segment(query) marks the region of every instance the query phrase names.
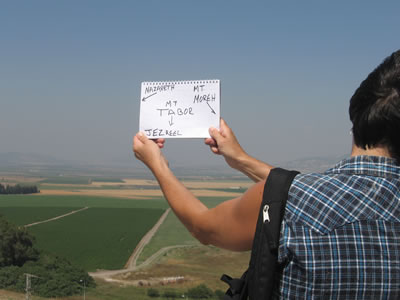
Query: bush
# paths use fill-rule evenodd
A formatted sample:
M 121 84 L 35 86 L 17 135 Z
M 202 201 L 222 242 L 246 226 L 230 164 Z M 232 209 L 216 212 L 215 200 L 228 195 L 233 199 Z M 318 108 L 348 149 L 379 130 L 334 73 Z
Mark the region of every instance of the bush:
M 20 272 L 20 268 L 17 266 L 7 266 L 9 267 L 4 267 L 0 268 L 0 289 L 4 289 L 9 287 L 16 286 L 20 277 L 24 274 Z
M 36 276 L 31 278 L 31 283 L 35 294 L 45 297 L 62 297 L 82 293 L 82 287 L 80 280 L 84 280 L 87 287 L 95 286 L 94 280 L 82 269 L 71 264 L 67 260 L 37 251 L 33 246 L 33 239 L 24 229 L 20 229 L 0 217 L 0 289 L 11 289 L 20 292 L 24 292 L 25 286 L 25 274 L 33 274 Z
M 202 284 L 193 288 L 189 289 L 187 294 L 189 298 L 196 299 L 204 299 L 213 297 L 214 294 L 211 289 L 210 289 L 204 284 Z
M 157 289 L 151 288 L 147 290 L 147 294 L 148 296 L 153 298 L 153 297 L 155 298 L 160 297 L 160 293 Z
M 164 291 L 163 296 L 163 297 L 168 299 L 171 298 L 173 299 L 178 298 L 178 294 L 175 290 L 171 289 Z
M 69 296 L 81 293 L 83 286 L 81 280 L 85 282 L 86 287 L 91 287 L 95 286 L 94 280 L 83 270 L 74 266 L 64 259 L 41 253 L 40 259 L 36 262 L 32 261 L 25 263 L 22 267 L 12 266 L 0 269 L 0 288 L 8 288 L 20 292 L 24 292 L 25 286 L 25 273 L 32 274 L 36 276 L 31 278 L 31 283 L 35 294 L 44 297 L 60 297 Z
M 15 266 L 21 266 L 28 261 L 37 260 L 39 255 L 38 251 L 33 247 L 34 238 L 23 228 L 19 228 L 17 227 L 0 216 L 0 267 Z

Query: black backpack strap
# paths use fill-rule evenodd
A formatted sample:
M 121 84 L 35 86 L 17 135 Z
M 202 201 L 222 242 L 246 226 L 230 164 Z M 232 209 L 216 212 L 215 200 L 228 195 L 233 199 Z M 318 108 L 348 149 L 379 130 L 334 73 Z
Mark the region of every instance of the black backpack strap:
M 286 170 L 279 168 L 275 168 L 271 170 L 265 185 L 262 202 L 260 207 L 255 234 L 253 242 L 251 257 L 248 270 L 244 273 L 240 279 L 231 278 L 227 275 L 223 275 L 221 279 L 230 286 L 225 295 L 224 300 L 244 300 L 249 297 L 254 300 L 265 299 L 271 299 L 274 282 L 274 277 L 277 261 L 281 223 L 285 209 L 289 189 L 294 178 L 299 172 Z
M 263 198 L 258 219 L 255 237 L 253 241 L 253 245 L 248 274 L 249 285 L 248 289 L 249 293 L 249 298 L 256 300 L 261 299 L 265 300 L 271 298 L 275 279 L 275 272 L 277 264 L 280 233 L 281 224 L 285 209 L 289 189 L 294 178 L 299 173 L 296 171 L 290 171 L 279 168 L 275 168 L 271 170 L 264 188 Z
M 222 275 L 221 280 L 228 284 L 229 288 L 224 296 L 223 300 L 242 300 L 247 299 L 248 292 L 247 291 L 247 283 L 248 283 L 246 279 L 247 275 L 247 271 L 245 272 L 244 272 L 240 279 L 238 278 L 233 278 L 228 275 L 224 274 Z

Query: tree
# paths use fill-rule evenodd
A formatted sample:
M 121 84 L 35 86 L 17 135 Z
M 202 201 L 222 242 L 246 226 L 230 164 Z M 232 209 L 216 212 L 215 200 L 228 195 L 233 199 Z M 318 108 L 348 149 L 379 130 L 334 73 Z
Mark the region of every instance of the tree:
M 24 229 L 19 228 L 9 222 L 0 216 L 0 267 L 12 266 L 20 266 L 24 265 L 28 261 L 37 260 L 39 256 L 39 252 L 33 247 L 33 237 Z
M 0 186 L 0 194 L 5 194 L 5 188 L 1 183 Z
M 205 284 L 201 284 L 193 288 L 189 289 L 187 294 L 189 298 L 196 299 L 204 299 L 213 297 L 214 294 L 211 289 L 209 289 Z
M 34 247 L 33 243 L 34 239 L 23 229 L 18 228 L 10 223 L 0 216 L 0 288 L 12 289 L 16 291 L 23 292 L 25 287 L 25 280 L 24 273 L 35 274 L 37 277 L 32 278 L 32 284 L 35 288 L 35 293 L 43 297 L 62 297 L 82 293 L 81 279 L 85 282 L 86 287 L 91 287 L 96 286 L 93 278 L 89 276 L 87 272 L 80 268 L 73 265 L 65 259 L 41 252 L 37 251 Z
M 37 187 L 38 186 L 22 186 L 18 184 L 14 185 L 15 186 L 7 185 L 6 186 L 1 184 L 0 185 L 0 194 L 29 194 L 36 193 L 40 192 Z

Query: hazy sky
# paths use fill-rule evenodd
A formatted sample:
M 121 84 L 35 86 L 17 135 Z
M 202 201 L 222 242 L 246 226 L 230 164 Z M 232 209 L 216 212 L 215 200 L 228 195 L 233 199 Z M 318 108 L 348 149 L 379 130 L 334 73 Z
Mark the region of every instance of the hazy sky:
M 125 161 L 133 166 L 140 165 L 133 157 L 131 149 L 132 136 L 138 129 L 139 115 L 140 85 L 142 81 L 221 79 L 221 114 L 233 129 L 242 145 L 250 154 L 269 162 L 284 161 L 305 157 L 347 154 L 351 148 L 350 125 L 348 118 L 348 101 L 355 89 L 371 70 L 388 55 L 400 47 L 399 31 L 400 25 L 400 1 L 251 1 L 213 0 L 191 1 L 187 0 L 133 1 L 27 1 L 1 0 L 0 5 L 0 152 L 31 152 L 93 163 Z M 207 165 L 218 161 L 203 144 L 203 140 L 169 140 L 166 146 L 166 156 L 176 164 L 201 163 Z

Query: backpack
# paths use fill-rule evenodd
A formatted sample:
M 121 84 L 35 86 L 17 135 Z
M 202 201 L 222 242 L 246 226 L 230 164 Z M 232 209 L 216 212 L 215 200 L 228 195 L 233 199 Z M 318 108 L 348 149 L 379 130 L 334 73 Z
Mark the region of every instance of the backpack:
M 221 280 L 225 282 L 230 286 L 224 296 L 223 300 L 245 300 L 249 298 L 251 300 L 264 300 L 271 299 L 275 280 L 275 272 L 277 268 L 278 251 L 280 234 L 280 228 L 285 209 L 289 189 L 294 178 L 300 172 L 294 171 L 290 171 L 279 168 L 274 168 L 270 172 L 264 188 L 263 197 L 256 226 L 256 230 L 253 242 L 249 267 L 240 278 L 232 278 L 226 274 L 222 275 Z

